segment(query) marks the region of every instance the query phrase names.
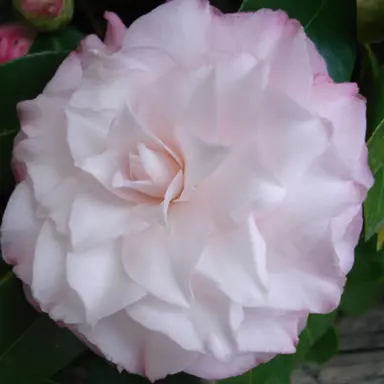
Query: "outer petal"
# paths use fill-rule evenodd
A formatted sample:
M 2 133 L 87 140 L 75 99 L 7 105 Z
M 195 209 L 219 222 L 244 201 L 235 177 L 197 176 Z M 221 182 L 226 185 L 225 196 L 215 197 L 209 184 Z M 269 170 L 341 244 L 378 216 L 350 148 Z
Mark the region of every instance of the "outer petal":
M 48 311 L 53 319 L 71 324 L 85 321 L 85 312 L 84 307 L 79 297 L 75 291 L 71 289 L 66 280 L 66 270 L 65 266 L 66 258 L 64 244 L 59 241 L 60 237 L 56 232 L 52 222 L 46 220 L 39 234 L 36 245 L 33 267 L 33 278 L 31 287 L 33 296 L 38 301 L 40 306 L 44 311 Z
M 221 233 L 215 237 L 211 237 L 205 249 L 197 268 L 203 275 L 217 283 L 219 288 L 232 300 L 244 306 L 256 306 L 262 302 L 262 298 L 266 293 L 268 285 L 268 275 L 266 267 L 266 245 L 257 228 L 251 216 L 246 222 L 234 230 Z
M 123 44 L 123 50 L 139 47 L 148 47 L 159 48 L 168 52 L 175 59 L 183 64 L 192 65 L 199 60 L 201 56 L 208 52 L 208 40 L 209 28 L 212 16 L 210 7 L 208 1 L 192 0 L 179 0 L 168 2 L 135 21 L 129 28 Z M 184 43 L 188 40 L 188 44 Z
M 214 18 L 214 22 L 211 28 L 209 36 L 212 41 L 212 48 L 221 51 L 238 54 L 244 52 L 248 52 L 260 59 L 265 59 L 273 53 L 277 46 L 277 44 L 283 36 L 288 19 L 286 13 L 279 11 L 273 11 L 268 9 L 264 9 L 256 12 L 229 14 L 222 15 L 217 13 Z
M 84 335 L 89 342 L 97 347 L 106 358 L 131 373 L 143 375 L 145 374 L 144 346 L 146 341 L 151 335 L 148 331 L 139 324 L 129 318 L 123 310 L 118 313 L 103 319 L 93 326 L 86 323 L 80 324 L 75 328 L 80 334 Z M 125 331 L 129 328 L 129 332 Z
M 238 376 L 255 367 L 259 364 L 258 354 L 254 353 L 245 354 L 239 355 L 228 361 L 220 361 L 209 355 L 200 355 L 196 362 L 187 368 L 184 372 L 209 380 L 219 380 L 234 376 Z M 266 358 L 267 355 L 261 354 L 262 358 Z M 270 358 L 265 360 L 266 361 L 273 357 L 272 355 Z
M 32 282 L 32 274 L 34 251 L 38 234 L 41 227 L 42 223 L 35 215 L 36 208 L 31 189 L 26 182 L 22 182 L 17 186 L 10 199 L 3 217 L 1 231 L 1 246 L 4 259 L 9 263 L 15 265 L 14 272 L 29 286 Z
M 307 37 L 305 36 L 304 29 L 297 20 L 289 20 L 285 26 L 282 38 L 277 45 L 275 51 L 267 62 L 271 65 L 271 69 L 269 83 L 273 89 L 277 89 L 281 92 L 286 94 L 295 101 L 299 103 L 308 104 L 313 80 L 312 68 L 310 64 L 310 58 L 308 52 Z
M 329 228 L 321 229 L 321 224 L 314 224 L 302 230 L 300 236 L 296 235 L 291 241 L 281 238 L 284 249 L 271 250 L 268 254 L 270 278 L 270 284 L 268 294 L 266 298 L 265 305 L 286 310 L 303 311 L 314 313 L 328 313 L 338 306 L 345 281 L 345 277 L 340 268 L 337 254 L 331 239 Z
M 81 55 L 73 51 L 64 61 L 61 65 L 56 73 L 52 79 L 45 88 L 44 93 L 51 96 L 66 96 L 77 88 L 82 78 L 83 73 L 81 65 Z
M 124 39 L 127 29 L 124 24 L 121 20 L 115 13 L 111 12 L 105 12 L 104 16 L 108 23 L 106 35 L 105 40 L 105 44 L 110 47 L 117 49 L 119 49 L 122 47 Z
M 160 334 L 150 331 L 134 321 L 130 319 L 126 313 L 121 312 L 102 320 L 93 327 L 81 325 L 76 328 L 83 335 L 94 345 L 111 361 L 127 371 L 145 376 L 154 381 L 163 378 L 168 374 L 172 374 L 182 371 L 196 359 L 196 355 L 182 349 L 166 337 Z M 125 331 L 129 328 L 129 332 Z
M 352 207 L 333 220 L 332 225 L 332 230 L 335 243 L 335 247 L 339 260 L 340 267 L 344 274 L 348 274 L 353 265 L 354 259 L 354 250 L 359 240 L 359 239 L 363 224 L 363 218 L 361 205 Z
M 128 275 L 137 283 L 143 287 L 150 293 L 166 301 L 177 305 L 188 306 L 186 296 L 179 284 L 172 263 L 172 258 L 169 240 L 169 236 L 166 230 L 159 226 L 155 226 L 138 234 L 130 236 L 126 236 L 124 242 L 123 260 L 125 269 Z
M 299 313 L 279 311 L 261 309 L 245 309 L 245 318 L 240 327 L 237 337 L 239 351 L 244 353 L 251 352 L 255 352 L 287 354 L 294 353 L 298 342 L 299 324 L 303 316 Z
M 152 333 L 145 344 L 145 366 L 144 371 L 147 378 L 152 381 L 158 380 L 170 375 L 184 371 L 185 368 L 194 362 L 197 358 L 197 354 L 192 352 L 186 351 L 182 349 L 176 344 L 163 335 L 156 333 Z
M 312 95 L 312 103 L 315 107 L 320 115 L 325 117 L 331 121 L 335 127 L 333 141 L 341 157 L 345 163 L 352 171 L 357 181 L 369 188 L 373 185 L 372 175 L 368 167 L 366 146 L 365 142 L 366 124 L 366 108 L 364 100 L 357 94 L 358 90 L 356 84 L 337 84 L 320 78 L 313 88 Z
M 110 242 L 87 250 L 68 253 L 67 266 L 68 283 L 79 295 L 83 301 L 86 308 L 87 321 L 93 323 L 103 318 L 111 315 L 117 312 L 145 296 L 145 291 L 126 276 L 121 260 L 121 245 L 117 242 Z

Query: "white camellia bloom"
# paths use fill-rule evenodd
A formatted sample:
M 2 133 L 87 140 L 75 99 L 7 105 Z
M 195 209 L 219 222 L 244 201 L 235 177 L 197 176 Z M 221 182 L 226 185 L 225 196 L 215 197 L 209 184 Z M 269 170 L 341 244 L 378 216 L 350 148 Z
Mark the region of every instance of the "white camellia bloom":
M 105 14 L 110 23 L 105 43 L 90 35 L 79 51 L 69 55 L 39 98 L 21 103 L 19 109 L 22 130 L 15 143 L 14 163 L 20 181 L 9 202 L 2 224 L 2 247 L 6 260 L 15 266 L 14 271 L 31 290 L 35 302 L 55 320 L 64 322 L 119 367 L 154 380 L 182 370 L 207 379 L 219 379 L 242 373 L 277 354 L 293 354 L 309 313 L 328 313 L 338 306 L 346 275 L 354 263 L 354 249 L 362 227 L 361 205 L 372 182 L 365 143 L 365 102 L 358 96 L 356 84 L 335 84 L 328 75 L 326 65 L 298 23 L 279 11 L 263 10 L 255 13 L 222 15 L 203 0 L 172 0 L 139 19 L 127 31 L 115 14 Z

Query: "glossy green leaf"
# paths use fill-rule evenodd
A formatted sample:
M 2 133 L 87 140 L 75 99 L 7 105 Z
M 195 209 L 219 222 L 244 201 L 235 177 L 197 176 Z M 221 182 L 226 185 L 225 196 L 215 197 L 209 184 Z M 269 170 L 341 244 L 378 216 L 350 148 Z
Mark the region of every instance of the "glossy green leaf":
M 367 119 L 369 136 L 371 136 L 384 120 L 384 67 L 378 71 L 376 67 L 375 72 L 374 82 L 370 88 L 370 93 L 366 96 L 368 96 L 367 105 Z M 371 65 L 376 66 L 376 65 L 374 61 Z
M 0 208 L 3 209 L 11 191 L 14 185 L 10 164 L 13 140 L 19 129 L 19 125 L 16 112 L 16 106 L 18 102 L 34 98 L 41 93 L 48 82 L 53 76 L 61 62 L 67 56 L 68 52 L 53 53 L 49 52 L 24 56 L 17 60 L 0 65 L 0 78 L 1 80 L 0 93 L 0 183 L 1 187 L 0 192 Z
M 375 305 L 381 297 L 384 290 L 384 261 L 383 252 L 376 252 L 376 239 L 372 239 L 368 242 L 360 242 L 355 251 L 355 262 L 352 271 L 348 274 L 347 281 L 342 298 L 340 308 L 342 312 L 348 315 L 358 315 L 363 313 Z
M 374 234 L 378 232 L 384 223 L 384 143 L 384 69 L 381 70 L 371 87 L 368 99 L 367 111 L 368 121 L 368 131 L 370 135 L 368 142 L 369 160 L 370 166 L 375 178 L 375 183 L 369 192 L 364 205 L 365 227 L 365 236 L 366 240 L 370 239 Z
M 135 375 L 130 375 L 127 373 L 121 373 L 117 370 L 116 366 L 111 364 L 99 357 L 95 356 L 91 358 L 86 368 L 87 372 L 87 377 L 86 384 L 102 384 L 106 383 L 111 384 L 149 384 L 149 381 L 139 376 Z
M 376 88 L 377 79 L 380 74 L 380 64 L 377 57 L 372 49 L 368 44 L 364 44 L 359 47 L 359 56 L 361 60 L 361 63 L 358 69 L 357 76 L 360 93 L 366 97 L 366 98 L 370 99 L 372 90 Z M 368 127 L 367 134 L 368 138 L 372 133 L 370 127 Z M 370 108 L 368 108 L 368 116 L 370 113 Z
M 367 143 L 368 147 L 369 155 L 369 163 L 371 170 L 374 174 L 378 171 L 384 166 L 384 118 L 377 126 Z M 383 108 L 384 110 L 384 103 Z
M 97 356 L 92 355 L 86 365 L 87 377 L 85 384 L 150 384 L 150 381 L 140 376 L 129 374 L 125 371 L 121 373 L 117 370 L 116 366 Z M 165 379 L 156 381 L 155 384 L 200 384 L 202 381 L 198 378 L 181 372 L 180 374 L 172 375 L 165 378 Z
M 220 381 L 220 384 L 290 384 L 290 376 L 294 368 L 295 364 L 295 355 L 281 355 L 276 357 L 268 363 L 261 365 L 241 376 L 235 377 Z
M 368 194 L 364 204 L 365 228 L 365 237 L 367 241 L 376 233 L 377 233 L 384 224 L 384 166 L 380 170 L 375 173 L 375 182 L 372 188 L 368 192 Z
M 36 319 L 38 315 L 25 299 L 20 281 L 9 271 L 7 274 L 0 278 L 0 357 L 10 348 L 12 344 Z
M 339 346 L 339 341 L 337 332 L 335 327 L 332 327 L 327 330 L 325 334 L 314 343 L 311 347 L 309 351 L 306 356 L 306 360 L 315 362 L 321 364 L 325 363 L 337 353 Z
M 306 32 L 316 45 L 318 49 L 327 62 L 329 72 L 335 81 L 341 82 L 348 81 L 351 77 L 355 62 L 356 50 L 356 28 L 355 24 L 356 16 L 356 0 L 248 0 L 244 0 L 240 10 L 243 11 L 253 11 L 264 8 L 281 9 L 287 12 L 290 17 L 299 20 L 304 27 Z
M 337 315 L 337 311 L 334 311 L 328 314 L 310 315 L 308 321 L 307 325 L 306 330 L 310 335 L 310 345 L 314 344 L 317 340 L 323 336 L 328 329 L 334 325 Z
M 30 53 L 49 52 L 65 52 L 72 51 L 76 49 L 79 43 L 85 36 L 75 29 L 71 27 L 67 27 L 56 32 L 50 33 L 40 33 L 35 40 L 31 48 Z
M 36 313 L 24 298 L 20 282 L 10 273 L 0 279 L 0 383 L 29 384 L 40 384 L 44 380 L 63 368 L 85 350 L 85 345 L 66 329 L 60 328 L 44 314 Z

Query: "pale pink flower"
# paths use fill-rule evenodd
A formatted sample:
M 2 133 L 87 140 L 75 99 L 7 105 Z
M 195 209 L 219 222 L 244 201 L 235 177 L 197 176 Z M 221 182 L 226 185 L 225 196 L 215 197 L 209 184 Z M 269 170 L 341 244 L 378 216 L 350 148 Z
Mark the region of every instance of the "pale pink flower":
M 0 63 L 4 63 L 18 58 L 23 56 L 27 54 L 33 42 L 35 35 L 32 30 L 25 26 L 21 24 L 7 24 L 3 25 L 0 25 Z
M 335 84 L 328 75 L 326 65 L 298 22 L 289 19 L 284 12 L 267 10 L 244 14 L 222 15 L 203 0 L 173 0 L 138 20 L 127 31 L 117 16 L 108 12 L 109 27 L 105 43 L 90 35 L 83 43 L 80 51 L 69 56 L 40 96 L 19 106 L 22 130 L 14 148 L 15 163 L 25 164 L 26 176 L 11 196 L 2 225 L 2 249 L 7 261 L 15 265 L 14 271 L 30 288 L 35 301 L 57 321 L 62 321 L 122 369 L 155 379 L 181 371 L 212 380 L 238 375 L 279 354 L 293 354 L 309 313 L 328 313 L 338 306 L 346 275 L 351 268 L 362 222 L 361 205 L 373 180 L 367 165 L 365 106 L 355 84 Z

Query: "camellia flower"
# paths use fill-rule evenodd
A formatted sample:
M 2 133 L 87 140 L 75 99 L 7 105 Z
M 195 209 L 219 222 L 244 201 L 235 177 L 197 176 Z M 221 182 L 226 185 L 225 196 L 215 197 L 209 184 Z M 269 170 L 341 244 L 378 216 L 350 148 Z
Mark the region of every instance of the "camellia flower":
M 18 58 L 27 54 L 34 40 L 35 35 L 34 32 L 27 27 L 21 24 L 6 24 L 4 25 L 0 25 L 0 63 L 4 63 Z
M 69 23 L 73 16 L 74 10 L 74 0 L 13 0 L 14 8 L 19 12 L 21 16 L 34 26 L 37 29 L 43 31 L 52 31 L 60 28 Z
M 154 380 L 181 371 L 212 380 L 238 375 L 279 354 L 293 354 L 309 313 L 328 313 L 338 306 L 345 279 L 354 262 L 354 250 L 362 225 L 361 205 L 372 182 L 365 143 L 365 106 L 355 84 L 335 84 L 328 75 L 326 65 L 298 22 L 289 19 L 284 12 L 265 10 L 254 13 L 223 15 L 203 0 L 172 0 L 137 20 L 127 31 L 115 14 L 106 13 L 109 25 L 105 43 L 90 35 L 82 44 L 81 51 L 70 54 L 41 95 L 18 106 L 22 130 L 15 143 L 14 162 L 20 181 L 9 202 L 2 224 L 2 252 L 22 281 L 29 286 L 34 299 L 54 320 L 63 322 L 121 368 Z

